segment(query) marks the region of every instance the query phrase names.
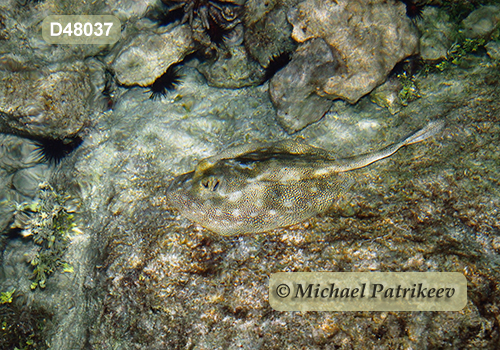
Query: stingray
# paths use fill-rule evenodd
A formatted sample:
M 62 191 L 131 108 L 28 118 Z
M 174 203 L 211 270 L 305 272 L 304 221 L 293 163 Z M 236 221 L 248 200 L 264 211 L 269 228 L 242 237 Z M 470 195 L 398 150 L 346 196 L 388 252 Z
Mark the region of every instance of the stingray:
M 333 153 L 311 146 L 301 140 L 287 140 L 264 144 L 251 144 L 230 148 L 217 155 L 201 160 L 195 170 L 178 176 L 171 181 L 167 191 L 167 198 L 171 206 L 179 211 L 181 215 L 218 234 L 229 235 L 264 232 L 298 223 L 327 210 L 344 194 L 348 191 L 355 182 L 354 170 L 362 168 L 396 153 L 400 148 L 423 141 L 439 132 L 444 126 L 443 121 L 432 121 L 427 126 L 380 150 L 351 157 L 337 159 Z

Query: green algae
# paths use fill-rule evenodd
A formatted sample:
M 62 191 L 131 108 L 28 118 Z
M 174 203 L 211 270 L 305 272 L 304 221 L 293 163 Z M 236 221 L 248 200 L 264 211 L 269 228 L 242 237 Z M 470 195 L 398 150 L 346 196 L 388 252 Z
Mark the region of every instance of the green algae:
M 79 231 L 76 227 L 73 204 L 70 196 L 57 193 L 50 184 L 45 182 L 40 184 L 37 199 L 31 202 L 11 203 L 14 211 L 14 221 L 10 227 L 20 229 L 23 237 L 30 237 L 37 246 L 37 251 L 34 257 L 30 261 L 33 271 L 31 289 L 41 288 L 45 288 L 48 277 L 61 266 L 64 272 L 72 272 L 72 268 L 63 258 L 69 244 L 69 235 L 71 231 Z

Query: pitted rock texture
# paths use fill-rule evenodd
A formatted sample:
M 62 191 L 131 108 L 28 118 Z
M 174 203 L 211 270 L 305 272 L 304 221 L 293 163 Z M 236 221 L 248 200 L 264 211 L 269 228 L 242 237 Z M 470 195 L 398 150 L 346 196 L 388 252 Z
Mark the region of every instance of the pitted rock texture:
M 174 28 L 170 31 L 162 34 L 150 33 L 143 33 L 136 36 L 127 44 L 125 45 L 112 61 L 111 66 L 116 75 L 116 77 L 121 84 L 132 86 L 133 85 L 146 86 L 150 85 L 159 77 L 165 73 L 169 66 L 175 63 L 182 61 L 187 54 L 191 53 L 194 49 L 191 30 L 188 25 L 183 25 Z
M 237 46 L 233 47 L 227 46 L 227 52 L 231 54 L 227 57 L 223 56 L 219 56 L 217 60 L 204 62 L 197 67 L 200 73 L 204 75 L 209 85 L 222 88 L 239 88 L 253 85 L 257 85 L 264 79 L 265 71 L 258 63 L 251 59 L 243 46 Z
M 274 105 L 277 109 L 277 118 L 280 124 L 287 132 L 292 133 L 302 129 L 306 126 L 320 119 L 331 107 L 332 101 L 321 97 L 316 94 L 316 87 L 321 80 L 326 76 L 331 76 L 337 71 L 338 65 L 338 59 L 335 58 L 330 48 L 323 39 L 318 38 L 310 40 L 300 45 L 289 64 L 276 74 L 270 83 L 270 95 Z
M 263 67 L 268 67 L 271 62 L 285 52 L 293 52 L 296 48 L 296 44 L 291 37 L 292 27 L 287 19 L 287 15 L 288 9 L 283 6 L 276 5 L 270 12 L 263 14 L 259 17 L 259 9 L 255 9 L 255 6 L 250 6 L 246 9 L 245 26 L 246 24 L 245 37 L 245 47 L 252 57 Z
M 92 100 L 95 96 L 96 89 L 91 82 L 86 69 L 77 64 L 73 66 L 55 66 L 38 70 L 19 72 L 0 72 L 0 131 L 38 137 L 64 138 L 78 133 L 85 125 L 89 123 L 92 115 Z
M 462 21 L 462 25 L 464 29 L 464 33 L 466 37 L 473 38 L 477 38 L 486 37 L 490 35 L 498 26 L 500 22 L 500 6 L 490 5 L 492 6 L 483 6 L 474 11 L 466 18 Z
M 323 86 L 319 86 L 318 94 L 331 98 L 340 98 L 349 102 L 354 103 L 384 81 L 387 75 L 400 60 L 418 52 L 418 32 L 406 15 L 405 5 L 401 2 L 380 0 L 365 1 L 359 0 L 340 0 L 336 1 L 306 0 L 289 13 L 289 20 L 294 27 L 292 37 L 299 42 L 304 42 L 313 38 L 323 38 L 341 57 L 341 64 L 346 67 L 345 72 L 327 77 Z
M 407 16 L 402 2 L 378 0 L 369 1 L 353 0 L 324 1 L 320 0 L 305 0 L 289 11 L 288 18 L 293 27 L 292 38 L 302 44 L 297 51 L 302 53 L 294 55 L 290 64 L 273 77 L 270 87 L 270 93 L 277 108 L 278 119 L 288 133 L 293 133 L 320 119 L 328 109 L 324 109 L 328 103 L 317 97 L 308 96 L 309 100 L 315 99 L 310 113 L 303 109 L 304 91 L 315 92 L 316 95 L 330 99 L 342 99 L 354 104 L 362 97 L 384 82 L 389 73 L 399 61 L 418 52 L 418 32 Z M 317 74 L 316 59 L 307 57 L 316 57 L 317 53 L 316 45 L 307 46 L 310 41 L 322 39 L 335 59 L 337 68 Z M 297 71 L 288 66 L 300 67 L 302 79 L 292 88 L 280 82 L 291 80 L 290 74 L 297 77 Z M 318 109 L 323 109 L 321 114 Z
M 423 18 L 418 24 L 421 33 L 420 42 L 420 56 L 425 60 L 436 60 L 445 59 L 449 49 L 457 38 L 457 25 L 450 21 L 450 15 L 443 9 L 429 6 L 424 9 Z

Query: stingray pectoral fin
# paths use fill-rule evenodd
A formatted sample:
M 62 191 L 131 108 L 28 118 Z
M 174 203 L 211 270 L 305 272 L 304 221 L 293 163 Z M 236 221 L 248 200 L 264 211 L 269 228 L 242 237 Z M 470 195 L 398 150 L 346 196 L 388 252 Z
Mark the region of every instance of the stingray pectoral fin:
M 246 144 L 234 147 L 229 148 L 216 155 L 203 159 L 199 162 L 195 170 L 195 175 L 199 176 L 206 170 L 214 166 L 218 162 L 225 159 L 231 159 L 256 150 L 262 147 L 262 144 L 255 143 L 251 144 Z
M 335 181 L 329 181 L 331 189 L 335 196 L 337 200 L 338 199 L 346 194 L 356 182 L 354 177 L 352 173 L 342 172 L 335 175 Z
M 301 138 L 297 138 L 293 140 L 285 140 L 274 142 L 269 149 L 270 151 L 275 152 L 283 152 L 292 154 L 296 155 L 307 156 L 311 156 L 317 158 L 329 159 L 331 156 L 330 152 L 326 151 L 323 149 L 312 146 L 308 144 Z
M 233 147 L 231 147 L 213 156 L 200 160 L 197 165 L 195 171 L 195 176 L 199 176 L 206 170 L 211 168 L 220 161 L 226 159 L 231 159 L 236 158 L 248 153 L 256 151 L 263 148 L 269 147 L 273 145 L 273 143 L 268 143 L 262 144 L 256 143 L 247 144 Z
M 355 178 L 352 173 L 346 172 L 340 172 L 342 173 L 337 173 L 327 178 L 322 181 L 318 182 L 321 193 L 315 193 L 311 199 L 316 200 L 317 213 L 323 212 L 327 210 L 336 202 L 347 193 L 348 193 L 352 186 L 356 183 Z

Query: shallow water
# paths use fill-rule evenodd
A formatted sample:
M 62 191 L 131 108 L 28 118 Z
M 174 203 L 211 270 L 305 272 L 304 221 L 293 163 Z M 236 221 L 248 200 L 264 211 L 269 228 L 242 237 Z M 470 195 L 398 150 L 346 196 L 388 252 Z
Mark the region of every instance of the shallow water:
M 151 90 L 138 86 L 125 86 L 109 76 L 114 58 L 141 33 L 170 31 L 177 23 L 157 27 L 159 4 L 130 2 L 96 5 L 66 2 L 59 8 L 92 13 L 115 11 L 123 25 L 123 40 L 113 48 L 48 46 L 35 35 L 38 21 L 54 10 L 54 2 L 47 0 L 10 8 L 0 2 L 0 35 L 9 34 L 9 39 L 0 41 L 2 85 L 0 107 L 2 111 L 0 161 L 1 226 L 0 293 L 16 289 L 12 303 L 0 304 L 0 323 L 7 322 L 0 345 L 10 347 L 69 349 L 260 348 L 334 348 L 456 348 L 462 346 L 493 349 L 498 343 L 498 290 L 500 253 L 499 204 L 499 59 L 493 51 L 498 43 L 498 28 L 477 50 L 441 64 L 426 59 L 413 72 L 419 95 L 386 107 L 395 95 L 398 100 L 403 84 L 395 72 L 384 87 L 352 104 L 336 99 L 324 116 L 291 136 L 276 120 L 277 113 L 269 94 L 269 82 L 255 83 L 266 69 L 256 59 L 247 65 L 228 63 L 231 84 L 244 81 L 242 88 L 213 87 L 220 77 L 220 66 L 210 67 L 209 46 L 179 64 L 180 84 L 160 99 L 150 99 Z M 293 225 L 264 232 L 226 237 L 210 232 L 172 208 L 166 197 L 169 184 L 175 176 L 195 170 L 199 161 L 240 145 L 297 139 L 343 158 L 377 150 L 436 119 L 446 121 L 446 129 L 423 143 L 406 147 L 391 157 L 361 169 L 352 189 L 327 209 Z M 460 271 L 468 278 L 468 304 L 461 312 L 276 312 L 268 304 L 268 280 L 271 273 L 321 271 Z M 45 131 L 62 123 L 81 123 L 82 145 L 54 165 L 40 164 L 33 158 L 35 129 L 4 118 L 12 115 L 16 104 L 27 110 L 40 111 L 37 100 L 64 112 L 66 104 L 51 104 L 47 86 L 5 102 L 13 71 L 20 71 L 36 85 L 40 77 L 71 69 L 85 75 L 94 87 L 82 113 L 71 119 L 51 120 Z M 60 266 L 46 278 L 46 287 L 31 290 L 33 266 L 29 263 L 42 249 L 30 236 L 21 237 L 26 220 L 15 213 L 12 203 L 32 203 L 41 182 L 49 181 L 57 193 L 71 197 L 77 231 L 71 231 L 63 259 L 73 270 Z M 413 20 L 425 41 L 446 31 L 458 31 L 461 22 L 436 20 L 451 15 L 467 17 L 455 8 L 425 6 L 422 20 Z M 245 42 L 233 38 L 230 51 L 235 60 L 243 60 Z M 298 1 L 273 1 L 272 6 L 295 7 Z M 267 14 L 258 1 L 248 0 L 246 5 Z M 239 24 L 224 24 L 233 36 Z M 77 85 L 67 104 L 79 98 Z M 151 48 L 149 55 L 152 61 L 161 54 Z M 266 61 L 258 46 L 251 52 Z M 294 51 L 297 44 L 286 42 L 283 47 Z M 278 13 L 272 13 L 276 21 L 287 19 Z M 202 31 L 192 40 L 206 40 Z M 8 326 L 20 322 L 22 330 Z M 199 25 L 196 19 L 183 25 Z M 136 78 L 132 69 L 126 77 Z

